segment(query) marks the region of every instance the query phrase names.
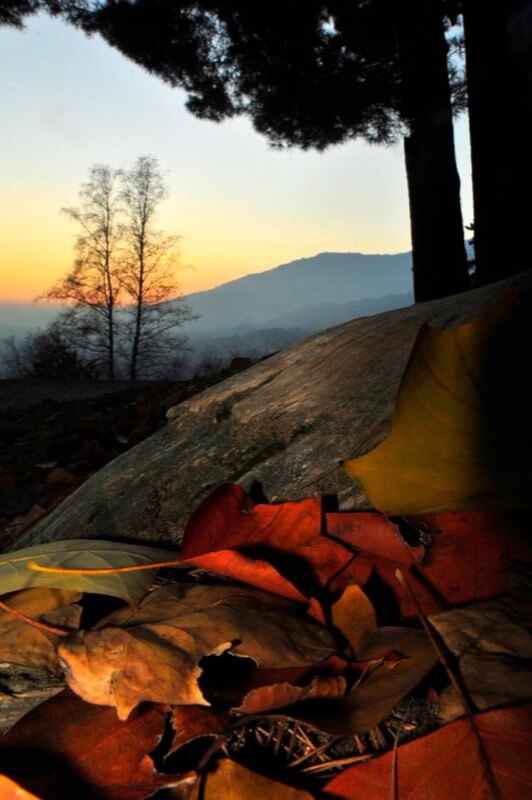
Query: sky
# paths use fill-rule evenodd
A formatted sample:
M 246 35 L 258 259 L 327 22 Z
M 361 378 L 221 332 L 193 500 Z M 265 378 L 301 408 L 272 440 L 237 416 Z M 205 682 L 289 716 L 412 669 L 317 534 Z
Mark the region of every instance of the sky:
M 31 301 L 62 277 L 71 267 L 77 227 L 60 209 L 78 204 L 78 192 L 93 164 L 105 164 L 117 168 L 130 166 L 140 155 L 154 155 L 165 175 L 170 195 L 160 207 L 160 229 L 180 236 L 181 289 L 184 294 L 209 288 L 229 280 L 324 251 L 379 253 L 403 252 L 410 249 L 407 191 L 401 145 L 385 149 L 356 141 L 324 151 L 273 150 L 244 117 L 217 124 L 195 118 L 185 108 L 186 95 L 150 75 L 97 37 L 89 37 L 57 20 L 41 15 L 28 19 L 24 32 L 0 26 L 0 301 Z M 456 124 L 457 160 L 462 182 L 463 223 L 472 221 L 472 208 L 467 119 L 463 116 Z

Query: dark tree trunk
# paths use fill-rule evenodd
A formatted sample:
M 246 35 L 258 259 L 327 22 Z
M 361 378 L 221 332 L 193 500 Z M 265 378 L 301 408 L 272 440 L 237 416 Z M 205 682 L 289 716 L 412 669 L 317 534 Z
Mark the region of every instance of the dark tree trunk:
M 532 152 L 531 137 L 532 101 L 532 2 L 508 0 L 487 5 L 476 0 L 463 0 L 464 26 L 465 30 L 474 208 L 474 230 L 477 283 L 484 284 L 512 275 L 530 266 L 530 194 L 532 183 Z
M 136 381 L 137 377 L 137 365 L 140 342 L 140 338 L 142 321 L 142 306 L 139 301 L 136 308 L 135 315 L 134 333 L 131 353 L 130 368 L 130 381 Z
M 443 24 L 443 8 L 440 0 L 410 0 L 401 6 L 402 13 L 399 25 L 400 41 L 400 58 L 406 114 L 411 123 L 410 132 L 404 143 L 406 170 L 409 196 L 414 280 L 414 295 L 416 302 L 439 298 L 466 290 L 469 284 L 460 201 L 460 184 L 455 157 L 452 114 L 447 66 L 447 52 Z
M 113 381 L 115 377 L 114 368 L 114 362 L 115 358 L 114 351 L 114 327 L 115 323 L 114 320 L 113 305 L 110 306 L 108 318 L 108 378 Z

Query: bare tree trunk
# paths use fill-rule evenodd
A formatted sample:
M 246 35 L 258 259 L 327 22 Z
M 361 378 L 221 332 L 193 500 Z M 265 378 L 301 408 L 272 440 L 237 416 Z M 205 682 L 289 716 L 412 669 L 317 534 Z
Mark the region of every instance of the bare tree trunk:
M 130 380 L 134 382 L 137 378 L 137 367 L 142 329 L 142 321 L 143 309 L 145 300 L 144 295 L 144 242 L 145 228 L 143 224 L 141 231 L 139 245 L 138 284 L 138 293 L 136 301 L 135 317 L 134 332 L 131 353 L 130 370 Z
M 109 349 L 108 372 L 108 379 L 113 380 L 115 376 L 114 363 L 115 356 L 114 351 L 114 308 L 112 305 L 109 310 L 108 319 L 108 337 Z
M 447 53 L 443 23 L 443 10 L 441 0 L 408 0 L 403 8 L 400 24 L 400 53 L 406 113 L 411 122 L 411 131 L 404 141 L 405 161 L 409 195 L 414 281 L 414 295 L 416 302 L 439 298 L 466 290 L 469 286 L 460 199 L 460 185 L 455 156 L 451 101 L 447 67 Z

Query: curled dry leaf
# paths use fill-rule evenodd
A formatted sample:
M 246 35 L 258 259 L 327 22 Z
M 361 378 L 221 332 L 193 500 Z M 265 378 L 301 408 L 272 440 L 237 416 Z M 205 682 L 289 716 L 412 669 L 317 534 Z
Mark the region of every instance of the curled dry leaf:
M 251 800 L 251 798 L 261 798 L 261 800 L 312 800 L 312 795 L 303 790 L 294 788 L 256 773 L 229 759 L 224 759 L 218 763 L 213 771 L 206 774 L 204 782 L 199 780 L 191 793 L 190 800 L 241 800 Z
M 251 657 L 260 667 L 270 669 L 319 663 L 336 650 L 336 643 L 330 631 L 302 615 L 302 607 L 275 595 L 245 587 L 180 584 L 153 591 L 137 609 L 125 608 L 111 614 L 92 631 L 79 633 L 60 643 L 59 654 L 70 687 L 88 702 L 116 706 L 120 719 L 126 719 L 131 710 L 144 700 L 174 704 L 209 705 L 198 684 L 202 669 L 199 662 L 206 655 L 220 655 L 229 649 L 234 655 Z
M 523 379 L 523 369 L 517 355 L 522 349 L 524 335 L 530 337 L 530 321 L 519 315 L 516 287 L 510 287 L 474 321 L 452 330 L 435 330 L 425 323 L 419 332 L 398 392 L 392 430 L 388 437 L 371 452 L 344 463 L 348 474 L 361 482 L 374 507 L 387 514 L 408 515 L 441 510 L 486 510 L 490 508 L 529 508 L 532 490 L 531 429 L 529 421 L 530 391 Z
M 41 668 L 53 673 L 60 673 L 56 649 L 60 636 L 41 629 L 37 629 L 0 608 L 0 662 Z M 7 601 L 9 607 L 33 619 L 67 630 L 74 630 L 78 628 L 81 614 L 81 607 L 73 602 L 80 598 L 80 592 L 65 589 L 43 588 L 27 589 L 10 595 Z
M 471 800 L 494 800 L 495 796 L 485 777 L 485 768 L 479 756 L 478 743 L 468 719 L 460 719 L 426 736 L 399 747 L 397 755 L 396 779 L 401 800 L 448 800 L 453 797 Z M 506 800 L 522 800 L 532 794 L 532 762 L 530 755 L 532 744 L 532 705 L 487 712 L 476 716 L 475 721 L 483 741 L 501 796 Z M 346 770 L 327 784 L 321 796 L 326 800 L 380 800 L 390 796 L 394 779 L 393 754 L 389 752 Z
M 119 722 L 114 710 L 85 703 L 67 689 L 62 693 L 40 705 L 25 717 L 0 739 L 0 771 L 4 773 L 44 800 L 95 800 L 140 800 L 150 795 L 158 786 L 172 786 L 176 781 L 173 775 L 158 775 L 150 754 L 160 742 L 165 728 L 166 707 L 154 706 L 143 709 L 126 722 Z M 31 770 L 27 767 L 31 758 Z
M 31 587 L 43 587 L 62 588 L 118 597 L 127 601 L 135 601 L 144 596 L 153 582 L 157 569 L 151 570 L 102 575 L 92 574 L 66 574 L 37 571 L 31 568 L 32 561 L 45 567 L 59 567 L 69 569 L 105 569 L 122 566 L 144 565 L 165 560 L 177 559 L 176 552 L 148 546 L 101 540 L 73 539 L 33 546 L 2 555 L 0 562 L 0 587 L 3 594 Z
M 246 695 L 241 705 L 233 710 L 245 714 L 257 714 L 293 705 L 302 701 L 319 699 L 326 700 L 337 700 L 345 695 L 347 684 L 345 677 L 338 675 L 324 677 L 316 676 L 308 685 L 298 686 L 288 683 L 276 684 L 253 689 Z
M 516 703 L 532 699 L 532 618 L 531 579 L 515 573 L 511 579 L 510 591 L 495 599 L 428 617 L 449 649 L 457 659 L 461 677 L 467 688 L 471 698 L 480 710 Z M 463 706 L 450 686 L 440 697 L 439 714 L 442 719 L 447 721 L 463 714 Z

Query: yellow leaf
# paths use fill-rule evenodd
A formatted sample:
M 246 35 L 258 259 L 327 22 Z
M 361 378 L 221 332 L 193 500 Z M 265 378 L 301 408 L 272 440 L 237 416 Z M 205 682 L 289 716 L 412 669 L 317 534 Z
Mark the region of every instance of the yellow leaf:
M 399 389 L 392 430 L 388 438 L 369 453 L 343 463 L 348 474 L 361 482 L 373 506 L 386 514 L 403 515 L 445 510 L 477 510 L 528 507 L 532 496 L 532 466 L 530 446 L 530 412 L 524 398 L 524 374 L 527 362 L 523 351 L 525 334 L 530 332 L 529 322 L 519 313 L 517 288 L 512 286 L 475 320 L 452 330 L 436 330 L 425 323 L 419 332 Z
M 332 624 L 343 634 L 352 649 L 356 657 L 363 651 L 364 647 L 374 634 L 377 628 L 375 611 L 370 601 L 360 587 L 356 584 L 349 584 L 341 596 L 331 607 Z
M 223 759 L 217 766 L 214 772 L 207 774 L 203 792 L 200 780 L 196 785 L 189 800 L 222 800 L 252 800 L 252 798 L 261 798 L 261 800 L 312 800 L 312 795 L 305 791 L 291 787 L 256 773 L 228 759 Z

